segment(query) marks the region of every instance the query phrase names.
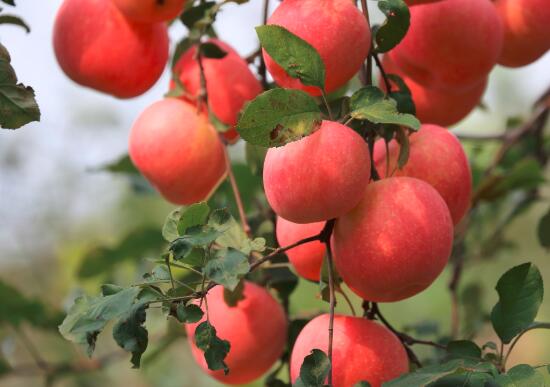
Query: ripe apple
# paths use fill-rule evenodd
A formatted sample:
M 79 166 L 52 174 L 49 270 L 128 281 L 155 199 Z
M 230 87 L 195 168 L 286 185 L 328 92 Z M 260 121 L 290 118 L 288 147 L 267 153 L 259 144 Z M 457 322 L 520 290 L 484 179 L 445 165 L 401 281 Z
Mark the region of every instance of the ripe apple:
M 400 76 L 406 84 L 410 91 L 411 95 L 416 107 L 416 115 L 419 120 L 424 123 L 430 123 L 445 126 L 450 126 L 456 124 L 470 114 L 480 102 L 487 85 L 487 78 L 465 90 L 451 90 L 443 91 L 439 89 L 433 89 L 422 85 L 416 82 L 404 74 L 391 60 L 386 54 L 383 59 L 383 66 L 386 72 L 396 74 Z M 385 89 L 384 83 L 380 79 L 380 86 Z
M 481 82 L 496 64 L 502 48 L 503 34 L 502 24 L 494 6 L 490 0 L 446 0 L 428 4 L 421 4 L 410 8 L 411 22 L 407 35 L 389 54 L 394 62 L 413 80 L 432 89 L 453 90 L 468 89 Z
M 156 187 L 167 200 L 175 204 L 188 205 L 208 198 L 225 176 L 226 166 L 223 146 L 216 131 L 212 128 L 204 114 L 198 114 L 195 106 L 181 100 L 173 98 L 169 98 L 154 103 L 142 112 L 131 129 L 129 144 L 129 154 L 134 164 L 151 184 Z
M 472 176 L 467 157 L 461 144 L 454 134 L 442 127 L 425 123 L 418 132 L 413 134 L 409 137 L 410 141 L 409 160 L 402 170 L 397 168 L 397 163 L 400 146 L 394 139 L 388 144 L 389 154 L 389 165 L 386 165 L 386 147 L 383 139 L 375 143 L 374 158 L 377 171 L 384 177 L 387 170 L 393 176 L 409 176 L 425 181 L 434 187 L 445 201 L 449 209 L 455 225 L 459 223 L 467 212 L 470 206 L 472 191 Z
M 137 22 L 146 23 L 153 23 L 167 21 L 174 19 L 183 11 L 185 0 L 113 0 L 114 3 L 126 17 Z
M 248 383 L 258 378 L 270 369 L 281 355 L 286 344 L 287 336 L 287 322 L 283 309 L 266 289 L 246 280 L 243 294 L 245 298 L 234 307 L 230 307 L 225 303 L 221 286 L 213 288 L 206 297 L 208 305 L 208 313 L 209 321 L 216 330 L 219 338 L 230 342 L 230 350 L 225 360 L 230 372 L 226 376 L 222 370 L 212 371 L 208 369 L 204 356 L 204 352 L 197 347 L 194 342 L 194 335 L 196 327 L 206 319 L 206 311 L 204 302 L 202 308 L 205 313 L 203 320 L 198 323 L 185 325 L 193 356 L 201 368 L 207 373 L 221 382 L 227 384 L 243 384 Z
M 145 24 L 132 22 L 123 16 L 111 0 L 64 0 L 58 12 L 55 22 L 53 36 L 54 49 L 59 64 L 68 77 L 77 83 L 120 98 L 130 98 L 142 94 L 153 86 L 162 73 L 167 62 L 169 46 L 167 28 L 164 23 Z
M 453 226 L 448 207 L 437 191 L 429 184 L 416 178 L 406 177 L 391 177 L 369 184 L 361 202 L 354 209 L 337 220 L 333 234 L 334 260 L 338 272 L 346 284 L 357 294 L 365 300 L 376 302 L 390 302 L 397 301 L 413 296 L 428 287 L 438 276 L 444 268 L 451 253 L 453 238 Z
M 367 144 L 360 135 L 348 127 L 333 121 L 323 121 L 319 129 L 309 136 L 277 148 L 270 148 L 266 154 L 263 173 L 264 188 L 269 204 L 279 216 L 295 223 L 313 223 L 335 218 L 351 210 L 362 198 L 370 177 L 370 157 Z
M 498 63 L 510 67 L 517 67 L 524 66 L 533 62 L 539 58 L 550 49 L 550 5 L 547 0 L 496 0 L 494 3 L 497 11 L 503 22 L 504 28 L 504 45 Z
M 296 247 L 286 252 L 289 260 L 299 275 L 307 279 L 314 281 L 319 281 L 324 256 L 326 249 L 324 244 L 319 241 L 314 241 Z M 320 222 L 304 224 L 299 224 L 288 221 L 278 216 L 276 224 L 276 235 L 279 245 L 283 247 L 288 246 L 301 240 L 313 236 L 318 235 L 323 229 L 325 222 Z
M 371 34 L 369 26 L 365 18 L 351 0 L 286 0 L 281 3 L 268 20 L 268 25 L 280 25 L 307 42 L 317 50 L 325 65 L 326 74 L 325 83 L 326 92 L 332 92 L 345 84 L 357 73 L 369 53 L 371 42 Z M 304 86 L 299 79 L 291 78 L 265 51 L 263 53 L 267 68 L 274 79 L 281 87 L 305 90 L 313 95 L 321 95 L 320 91 L 317 87 Z
M 407 354 L 399 339 L 387 328 L 373 321 L 367 319 L 340 315 L 335 315 L 334 320 L 333 349 L 332 363 L 334 387 L 351 387 L 362 381 L 368 381 L 372 387 L 380 387 L 383 383 L 396 378 L 409 370 Z M 291 378 L 293 382 L 298 378 L 303 360 L 314 349 L 319 349 L 327 353 L 328 349 L 328 337 L 329 315 L 323 314 L 310 321 L 299 334 L 292 351 L 291 360 Z
M 217 39 L 212 39 L 208 42 L 215 44 L 228 54 L 224 57 L 219 59 L 202 57 L 207 89 L 209 106 L 216 117 L 223 123 L 230 126 L 236 125 L 240 111 L 248 101 L 253 99 L 263 91 L 262 86 L 250 69 L 245 61 L 230 45 Z M 196 55 L 196 46 L 193 46 L 182 55 L 174 67 L 174 72 L 181 82 L 187 94 L 187 100 L 192 101 L 196 99 L 201 88 L 200 79 L 200 70 Z M 226 133 L 228 140 L 237 139 L 238 133 L 232 129 Z M 175 83 L 171 81 L 171 88 L 175 88 Z

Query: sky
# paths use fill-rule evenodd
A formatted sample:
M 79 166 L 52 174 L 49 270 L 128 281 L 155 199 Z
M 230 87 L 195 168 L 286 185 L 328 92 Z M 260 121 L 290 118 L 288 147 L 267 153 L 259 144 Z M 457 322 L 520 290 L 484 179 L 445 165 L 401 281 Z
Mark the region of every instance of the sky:
M 31 34 L 26 34 L 22 28 L 0 25 L 0 41 L 8 48 L 20 82 L 34 87 L 42 113 L 41 122 L 30 124 L 16 131 L 0 130 L 0 264 L 27 264 L 36 249 L 55 249 L 60 234 L 74 232 L 74 226 L 87 217 L 106 212 L 117 204 L 127 185 L 124 180 L 105 173 L 90 173 L 89 169 L 111 161 L 126 153 L 128 133 L 134 119 L 148 105 L 161 98 L 166 91 L 169 75 L 168 70 L 152 89 L 140 97 L 128 100 L 120 100 L 76 85 L 63 74 L 56 61 L 51 42 L 53 22 L 61 0 L 19 1 L 16 8 L 7 7 L 5 11 L 22 16 L 31 27 Z M 484 99 L 491 111 L 484 113 L 477 112 L 458 126 L 458 130 L 471 133 L 501 131 L 507 115 L 526 114 L 530 105 L 550 83 L 550 54 L 534 64 L 519 70 L 497 68 L 491 76 L 491 82 Z M 252 0 L 247 4 L 239 6 L 232 4 L 225 6 L 216 24 L 220 37 L 231 44 L 245 57 L 256 49 L 257 42 L 253 27 L 260 24 L 262 0 Z M 173 43 L 185 35 L 184 28 L 176 24 L 169 32 Z M 113 220 L 105 219 L 105 225 Z M 373 9 L 376 3 L 370 2 Z

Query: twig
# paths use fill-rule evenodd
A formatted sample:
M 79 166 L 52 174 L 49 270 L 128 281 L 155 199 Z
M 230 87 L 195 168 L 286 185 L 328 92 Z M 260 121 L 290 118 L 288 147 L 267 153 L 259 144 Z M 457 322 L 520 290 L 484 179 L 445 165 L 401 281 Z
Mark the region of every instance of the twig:
M 331 246 L 331 237 L 335 222 L 335 218 L 327 222 L 321 234 L 323 243 L 326 245 L 326 256 L 328 272 L 329 290 L 329 319 L 328 336 L 328 358 L 331 365 L 328 377 L 328 385 L 333 387 L 333 347 L 334 325 L 334 311 L 336 303 L 335 294 L 333 260 Z
M 224 146 L 224 154 L 225 160 L 227 167 L 228 172 L 228 176 L 233 193 L 238 210 L 242 226 L 244 231 L 248 237 L 251 237 L 251 229 L 248 223 L 241 196 L 232 167 L 231 161 L 228 153 L 227 146 Z
M 265 60 L 260 46 L 258 55 L 260 56 L 260 63 L 258 68 L 258 72 L 261 80 L 262 85 L 265 90 L 268 86 L 267 77 L 267 72 Z M 262 17 L 263 24 L 264 26 L 267 22 L 268 17 L 269 13 L 269 5 L 270 1 L 268 0 L 264 0 L 263 14 Z
M 529 327 L 524 330 L 518 335 L 515 338 L 508 349 L 508 351 L 503 360 L 501 365 L 504 372 L 506 365 L 506 364 L 511 353 L 514 348 L 524 334 L 532 330 L 539 329 L 550 329 L 550 323 L 534 323 Z M 502 352 L 501 354 L 501 359 L 502 357 Z
M 382 76 L 383 81 L 385 85 L 386 91 L 387 94 L 391 93 L 392 89 L 391 88 L 391 82 L 390 82 L 388 77 L 378 56 L 376 53 L 373 53 L 372 56 L 374 58 L 376 65 L 378 68 Z
M 366 85 L 372 85 L 372 39 L 371 41 L 371 47 L 367 57 L 366 66 L 364 63 L 361 69 L 361 81 Z M 361 5 L 362 11 L 368 25 L 370 25 L 370 20 L 367 2 L 366 0 L 361 0 Z

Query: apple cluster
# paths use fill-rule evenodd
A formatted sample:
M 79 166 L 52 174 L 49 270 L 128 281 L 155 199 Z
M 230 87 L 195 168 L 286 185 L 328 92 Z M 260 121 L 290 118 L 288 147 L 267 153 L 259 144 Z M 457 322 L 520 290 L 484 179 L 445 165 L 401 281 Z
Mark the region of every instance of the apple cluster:
M 550 49 L 550 8 L 546 0 L 410 0 L 410 29 L 402 41 L 382 59 L 385 72 L 400 75 L 409 89 L 422 127 L 410 135 L 408 161 L 404 167 L 399 162 L 401 143 L 380 139 L 370 148 L 362 135 L 343 123 L 324 119 L 310 135 L 267 151 L 262 172 L 266 198 L 277 217 L 276 234 L 280 246 L 287 246 L 321 232 L 328 221 L 335 223 L 329 243 L 314 241 L 289 250 L 287 255 L 296 272 L 305 279 L 319 281 L 327 246 L 332 248 L 335 266 L 344 283 L 361 298 L 372 302 L 395 302 L 409 298 L 428 288 L 444 270 L 452 251 L 454 227 L 462 221 L 469 209 L 473 183 L 467 158 L 459 141 L 446 127 L 463 119 L 479 102 L 487 84 L 488 73 L 497 64 L 513 67 L 528 65 Z M 166 98 L 152 104 L 139 115 L 132 128 L 129 141 L 129 154 L 135 166 L 169 202 L 185 206 L 208 198 L 226 176 L 229 165 L 225 146 L 239 138 L 234 128 L 242 108 L 264 90 L 244 59 L 230 45 L 216 38 L 192 45 L 176 62 L 170 90 L 184 89 L 177 98 Z M 58 14 L 54 31 L 54 48 L 62 69 L 75 82 L 125 99 L 146 92 L 158 79 L 168 60 L 167 21 L 181 14 L 186 0 L 65 0 Z M 248 383 L 268 371 L 284 351 L 287 340 L 287 319 L 282 308 L 266 289 L 246 280 L 242 299 L 234 307 L 226 304 L 222 287 L 214 287 L 200 304 L 218 335 L 232 344 L 226 362 L 231 372 L 211 371 L 192 336 L 198 323 L 186 325 L 193 356 L 205 371 L 226 384 Z M 359 72 L 372 49 L 371 28 L 352 0 L 286 0 L 281 2 L 266 24 L 281 26 L 316 49 L 325 67 L 325 91 L 329 93 L 342 87 Z M 333 386 L 350 387 L 363 380 L 375 387 L 408 371 L 407 353 L 396 335 L 387 328 L 365 318 L 337 315 L 334 319 L 332 366 Z M 329 315 L 325 314 L 312 319 L 300 333 L 291 352 L 291 381 L 297 380 L 303 360 L 314 349 L 328 350 Z M 322 91 L 290 75 L 264 49 L 263 58 L 268 71 L 279 86 L 319 96 Z M 215 45 L 222 54 L 218 58 L 202 55 L 203 44 Z M 230 129 L 221 135 L 214 127 L 215 119 Z

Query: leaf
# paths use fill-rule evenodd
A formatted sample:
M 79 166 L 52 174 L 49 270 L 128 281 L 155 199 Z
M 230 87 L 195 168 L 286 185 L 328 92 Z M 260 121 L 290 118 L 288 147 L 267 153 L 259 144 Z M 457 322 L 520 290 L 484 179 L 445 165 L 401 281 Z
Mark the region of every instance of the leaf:
M 402 113 L 406 113 L 416 115 L 416 109 L 410 90 L 406 84 L 401 77 L 395 74 L 387 74 L 388 79 L 398 86 L 398 90 L 396 92 L 394 89 L 387 95 L 396 101 L 397 105 L 397 110 Z
M 114 325 L 113 330 L 113 338 L 118 345 L 126 351 L 132 353 L 131 362 L 134 368 L 139 368 L 142 354 L 145 352 L 148 344 L 148 332 L 143 326 L 146 320 L 146 310 L 147 306 L 142 304 L 138 304 Z
M 120 286 L 111 284 L 104 284 L 100 286 L 101 292 L 101 293 L 104 297 L 105 296 L 113 295 L 123 290 L 124 288 Z
M 376 30 L 375 37 L 376 46 L 375 50 L 379 53 L 383 53 L 388 51 L 395 47 L 405 36 L 410 26 L 410 13 L 407 4 L 402 0 L 384 0 L 378 2 L 378 7 L 386 17 L 386 19 L 382 25 Z
M 481 360 L 482 350 L 474 342 L 466 340 L 459 340 L 457 341 L 452 341 L 448 343 L 447 348 L 448 358 L 465 358 L 475 360 Z
M 540 220 L 538 225 L 537 232 L 538 238 L 541 245 L 543 247 L 550 249 L 550 209 Z
M 225 288 L 224 287 L 224 292 L 223 294 L 225 303 L 229 306 L 232 307 L 236 307 L 239 302 L 240 301 L 245 299 L 244 293 L 244 281 L 245 280 L 241 279 L 238 284 L 236 288 L 232 291 Z
M 248 261 L 248 257 L 240 251 L 231 248 L 226 250 L 219 250 L 216 255 L 216 257 L 207 263 L 204 269 L 206 276 L 213 281 L 223 286 L 231 291 L 234 291 L 239 283 L 240 279 L 251 269 Z
M 397 163 L 399 169 L 403 169 L 407 163 L 410 155 L 410 142 L 409 137 L 405 131 L 399 126 L 396 131 L 396 139 L 400 146 Z
M 196 203 L 186 208 L 181 211 L 181 216 L 179 219 L 177 227 L 178 233 L 180 235 L 184 235 L 188 228 L 195 226 L 203 225 L 207 222 L 208 216 L 210 212 L 210 208 L 206 202 L 199 202 L 201 203 Z
M 265 246 L 266 242 L 264 238 L 257 238 L 252 240 L 247 236 L 242 227 L 230 214 L 227 210 L 215 210 L 211 215 L 208 222 L 208 226 L 216 230 L 220 235 L 216 240 L 217 244 L 222 247 L 231 248 L 241 251 L 243 254 L 248 255 L 253 251 L 261 252 L 265 250 Z
M 17 84 L 17 78 L 14 70 L 10 63 L 11 59 L 7 50 L 4 46 L 0 44 L 0 75 L 0 104 L 0 127 L 7 129 L 16 129 L 30 122 L 40 120 L 40 111 L 35 99 L 34 91 L 31 87 L 27 87 L 22 84 Z
M 212 42 L 208 42 L 200 44 L 200 52 L 203 57 L 215 59 L 223 59 L 227 54 L 227 52 L 222 49 L 216 44 Z
M 316 49 L 307 42 L 300 38 L 281 26 L 273 25 L 256 26 L 256 31 L 262 46 L 272 59 L 286 71 L 288 75 L 294 78 L 298 78 L 304 85 L 318 87 L 323 90 L 325 86 L 325 67 L 323 62 Z
M 545 387 L 546 385 L 543 376 L 533 368 L 531 366 L 524 364 L 520 364 L 512 368 L 505 374 L 498 375 L 495 379 L 499 386 L 504 387 Z
M 92 297 L 84 296 L 77 298 L 59 328 L 60 333 L 67 339 L 76 343 L 87 346 L 88 354 L 91 355 L 94 349 L 97 336 L 105 326 L 109 320 L 119 318 L 128 313 L 132 308 L 136 299 L 140 293 L 140 289 L 136 287 L 132 287 L 118 292 L 112 295 L 97 297 Z
M 303 91 L 277 88 L 264 92 L 247 104 L 237 124 L 236 128 L 242 138 L 251 144 L 266 147 L 273 147 L 282 146 L 290 142 L 298 140 L 312 133 L 321 125 L 322 116 L 316 102 L 311 96 Z
M 19 26 L 23 28 L 28 33 L 30 33 L 30 28 L 26 22 L 19 17 L 14 15 L 10 15 L 4 14 L 0 16 L 0 24 L 10 24 Z
M 499 300 L 492 310 L 491 319 L 494 329 L 503 342 L 506 344 L 510 343 L 513 338 L 533 322 L 537 314 L 543 298 L 543 281 L 540 273 L 537 267 L 531 263 L 525 263 L 511 269 L 500 278 L 496 286 L 496 289 L 499 295 Z
M 261 146 L 257 146 L 247 142 L 245 144 L 245 152 L 246 162 L 250 169 L 253 174 L 261 176 L 263 171 L 263 165 L 265 157 L 267 152 L 267 148 Z
M 187 305 L 180 303 L 177 307 L 176 312 L 176 316 L 179 322 L 186 323 L 195 323 L 201 320 L 204 314 L 201 308 L 195 304 L 191 304 Z
M 201 22 L 202 23 L 211 21 L 211 16 L 209 16 L 210 10 L 216 5 L 216 1 L 205 1 L 194 7 L 188 9 L 181 14 L 180 17 L 181 22 L 189 29 L 193 29 L 197 23 Z
M 351 117 L 360 120 L 367 120 L 376 124 L 393 124 L 405 126 L 415 130 L 420 129 L 420 123 L 417 118 L 410 114 L 402 114 L 397 109 L 397 102 L 389 98 L 385 98 L 383 93 L 380 89 L 373 86 L 368 86 L 360 89 L 353 94 L 350 101 L 351 111 Z
M 107 171 L 113 173 L 117 173 L 135 175 L 140 175 L 140 173 L 134 165 L 130 158 L 128 154 L 127 154 L 120 157 L 119 159 L 98 168 L 97 170 L 102 171 Z
M 9 5 L 14 6 L 15 6 L 15 1 L 13 0 L 0 0 L 3 2 Z
M 223 369 L 226 376 L 229 372 L 227 365 L 224 361 L 230 350 L 230 344 L 227 340 L 223 340 L 217 337 L 216 329 L 207 321 L 205 321 L 198 325 L 195 331 L 195 343 L 198 348 L 204 351 L 205 359 L 210 370 L 218 370 Z
M 178 226 L 180 217 L 182 213 L 182 209 L 176 209 L 169 213 L 166 219 L 162 229 L 162 235 L 165 240 L 169 242 L 172 242 L 177 239 L 180 235 L 178 231 Z
M 300 369 L 300 379 L 304 386 L 323 386 L 326 379 L 330 371 L 331 365 L 327 355 L 322 351 L 318 349 L 313 349 L 309 355 L 305 357 Z
M 14 287 L 0 280 L 0 327 L 8 324 L 17 327 L 26 322 L 31 324 L 36 327 L 47 328 L 54 328 L 59 324 L 63 317 L 61 314 L 45 305 L 40 300 L 24 296 Z

